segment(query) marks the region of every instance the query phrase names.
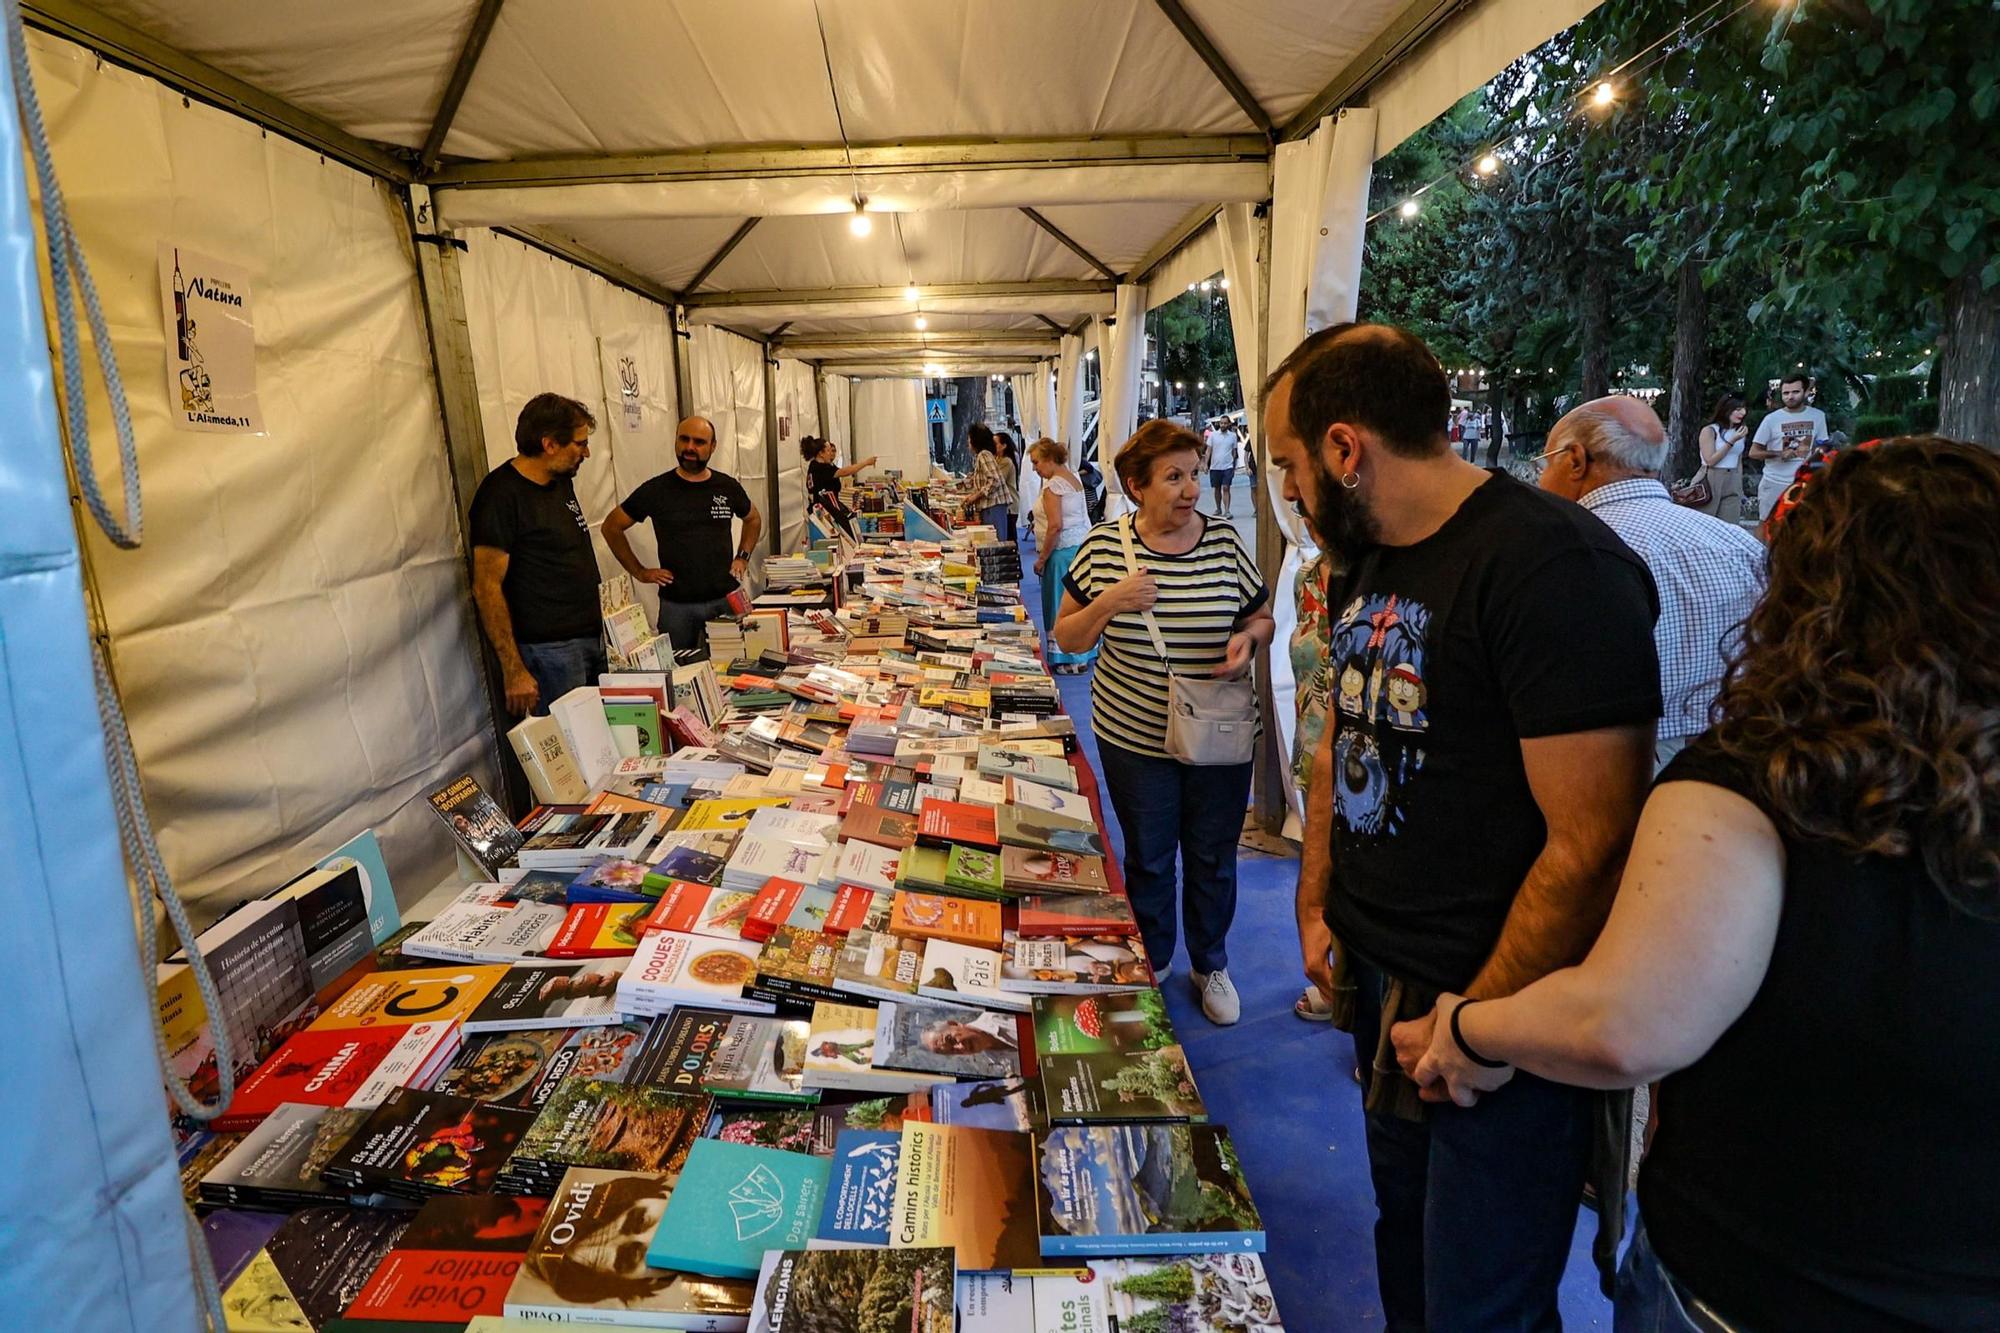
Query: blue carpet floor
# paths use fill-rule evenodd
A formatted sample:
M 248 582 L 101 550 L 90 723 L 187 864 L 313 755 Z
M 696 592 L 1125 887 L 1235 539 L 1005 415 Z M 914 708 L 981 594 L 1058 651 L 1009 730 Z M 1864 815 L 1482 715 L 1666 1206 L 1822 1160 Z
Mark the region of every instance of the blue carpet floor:
M 1297 860 L 1244 851 L 1239 854 L 1239 906 L 1230 937 L 1231 975 L 1242 997 L 1243 1019 L 1231 1029 L 1210 1025 L 1192 996 L 1184 953 L 1163 991 L 1213 1119 L 1229 1127 L 1268 1231 L 1267 1269 L 1288 1333 L 1345 1333 L 1383 1328 L 1374 1270 L 1372 1229 L 1375 1213 L 1365 1148 L 1359 1087 L 1352 1081 L 1353 1045 L 1349 1035 L 1295 1018 L 1290 1009 L 1304 983 L 1298 957 L 1293 905 Z M 1594 1214 L 1581 1209 L 1560 1299 L 1566 1329 L 1611 1328 L 1610 1305 L 1600 1296 L 1589 1250 L 1596 1224 Z M 1102 772 L 1090 726 L 1089 676 L 1056 677 L 1094 771 Z M 1023 541 L 1024 593 L 1038 626 L 1041 621 L 1040 586 L 1032 570 L 1033 544 Z M 1122 837 L 1105 799 L 1112 848 L 1123 856 Z

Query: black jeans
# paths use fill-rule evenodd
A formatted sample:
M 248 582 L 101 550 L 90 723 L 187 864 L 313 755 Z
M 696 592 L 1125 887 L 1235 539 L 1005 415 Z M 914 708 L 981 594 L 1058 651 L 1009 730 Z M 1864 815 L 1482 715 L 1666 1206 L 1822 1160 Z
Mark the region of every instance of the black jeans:
M 1540 1333 L 1562 1329 L 1557 1297 L 1577 1220 L 1592 1145 L 1589 1092 L 1517 1072 L 1509 1082 L 1470 1108 L 1433 1104 L 1424 1123 L 1371 1114 L 1366 1117 L 1366 1139 L 1378 1210 L 1375 1238 L 1380 1291 L 1388 1333 Z M 1355 957 L 1356 1003 L 1354 1057 L 1363 1070 L 1371 1068 L 1387 978 L 1364 960 Z
M 1236 849 L 1248 800 L 1252 765 L 1191 766 L 1158 754 L 1142 754 L 1099 740 L 1099 753 L 1109 797 L 1123 834 L 1127 889 L 1150 960 L 1157 970 L 1172 961 L 1176 942 L 1176 855 L 1180 871 L 1180 916 L 1185 926 L 1190 966 L 1203 974 L 1227 967 L 1226 937 L 1236 906 Z

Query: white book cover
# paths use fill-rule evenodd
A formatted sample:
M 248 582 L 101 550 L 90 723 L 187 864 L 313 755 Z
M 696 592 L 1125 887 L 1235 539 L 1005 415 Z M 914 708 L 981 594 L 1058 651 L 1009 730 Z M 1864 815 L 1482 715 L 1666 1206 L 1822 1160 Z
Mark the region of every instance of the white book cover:
M 675 1005 L 714 1006 L 749 1012 L 775 1012 L 775 1005 L 744 998 L 743 989 L 756 976 L 756 961 L 762 946 L 754 942 L 662 931 L 644 937 L 616 987 L 620 1012 L 653 1014 Z
M 561 727 L 553 718 L 546 716 L 524 718 L 507 732 L 507 738 L 537 800 L 549 804 L 577 804 L 588 798 L 589 790 Z
M 786 807 L 770 806 L 754 810 L 746 828 L 747 834 L 778 838 L 803 843 L 816 843 L 823 847 L 833 843 L 839 820 L 836 816 L 790 809 Z
M 411 1024 L 361 1086 L 344 1104 L 349 1109 L 375 1109 L 395 1088 L 425 1085 L 429 1080 L 424 1075 L 434 1072 L 448 1057 L 447 1046 L 454 1052 L 461 1039 L 457 1021 L 428 1021 Z
M 1006 1273 L 960 1273 L 956 1279 L 956 1333 L 1037 1333 L 1035 1296 L 1036 1278 Z M 1061 1329 L 1068 1333 L 1107 1333 L 1107 1330 L 1051 1323 L 1050 1331 Z
M 1088 798 L 1076 792 L 1063 790 L 1036 782 L 1010 777 L 1006 779 L 1007 803 L 1050 812 L 1094 827 L 1095 823 Z
M 976 777 L 970 777 L 961 781 L 957 799 L 963 802 L 988 805 L 996 807 L 1007 803 L 1007 790 L 1004 784 Z
M 762 881 L 774 878 L 792 880 L 807 884 L 818 883 L 822 858 L 827 854 L 826 844 L 815 841 L 807 843 L 771 836 L 761 835 L 746 829 L 727 860 L 726 873 L 731 881 L 748 880 Z
M 489 943 L 498 933 L 513 910 L 512 906 L 487 902 L 466 902 L 461 899 L 446 906 L 429 922 L 403 941 L 399 947 L 403 953 L 416 957 L 452 962 L 476 961 L 475 950 Z
M 920 974 L 919 995 L 947 1002 L 1013 1012 L 1028 1012 L 1032 1007 L 1030 997 L 1001 989 L 1001 956 L 998 951 L 983 949 L 938 939 L 926 941 Z
M 577 767 L 587 785 L 595 789 L 607 780 L 623 757 L 619 750 L 606 718 L 602 696 L 596 686 L 586 685 L 573 689 L 548 705 L 549 713 L 561 728 Z
M 856 839 L 841 844 L 834 875 L 835 881 L 856 884 L 884 893 L 894 891 L 902 852 Z

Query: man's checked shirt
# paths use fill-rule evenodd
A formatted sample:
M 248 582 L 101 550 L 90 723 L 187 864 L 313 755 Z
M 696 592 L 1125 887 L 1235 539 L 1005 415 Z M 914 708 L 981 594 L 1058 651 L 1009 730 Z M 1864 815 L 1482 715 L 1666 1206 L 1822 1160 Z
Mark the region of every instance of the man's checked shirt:
M 1739 629 L 1765 586 L 1765 548 L 1757 539 L 1732 523 L 1675 504 L 1661 481 L 1637 477 L 1600 487 L 1582 496 L 1581 503 L 1604 521 L 1649 568 L 1657 586 L 1661 609 L 1654 630 L 1661 675 L 1663 710 L 1657 733 L 1661 740 L 1695 736 L 1709 727 L 1709 709 L 1719 688 L 1726 655 L 1735 645 Z

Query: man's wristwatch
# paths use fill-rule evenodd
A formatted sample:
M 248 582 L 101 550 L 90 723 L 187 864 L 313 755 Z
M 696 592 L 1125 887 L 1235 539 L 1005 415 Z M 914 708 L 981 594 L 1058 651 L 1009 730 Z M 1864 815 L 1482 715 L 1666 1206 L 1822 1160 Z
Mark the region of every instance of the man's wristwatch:
M 731 562 L 742 561 L 747 563 L 750 557 L 750 553 L 738 550 Z

